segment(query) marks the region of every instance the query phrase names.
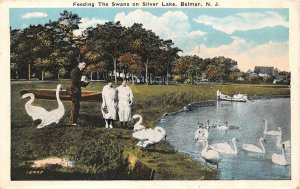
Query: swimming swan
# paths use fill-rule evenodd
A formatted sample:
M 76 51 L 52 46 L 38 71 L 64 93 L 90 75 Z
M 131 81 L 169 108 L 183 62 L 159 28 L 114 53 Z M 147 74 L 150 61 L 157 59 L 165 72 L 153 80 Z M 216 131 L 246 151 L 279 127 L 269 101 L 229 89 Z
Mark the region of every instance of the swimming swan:
M 238 152 L 236 144 L 236 141 L 240 141 L 235 137 L 231 139 L 231 144 L 232 144 L 231 146 L 228 142 L 220 143 L 209 145 L 210 148 L 215 150 L 219 152 L 219 153 L 228 154 L 237 154 Z
M 200 153 L 200 154 L 205 161 L 210 163 L 214 165 L 217 165 L 217 169 L 218 168 L 218 164 L 221 160 L 221 156 L 220 153 L 215 150 L 211 149 L 208 149 L 208 142 L 206 138 L 200 138 L 197 140 L 204 140 L 205 143 L 203 148 Z
M 252 144 L 243 144 L 242 149 L 246 150 L 245 151 L 257 153 L 265 153 L 265 149 L 262 143 L 262 141 L 266 142 L 264 138 L 260 138 L 259 140 L 261 147 L 260 149 L 259 147 Z
M 135 116 L 134 114 L 132 118 L 135 119 L 139 118 L 138 122 L 136 123 L 135 123 L 133 131 L 137 131 L 140 130 L 145 129 L 145 126 L 141 125 L 142 121 L 143 120 L 141 115 L 137 114 L 135 114 Z
M 65 111 L 64 105 L 63 104 L 59 97 L 59 92 L 61 88 L 61 84 L 58 84 L 56 90 L 56 96 L 58 104 L 58 108 L 50 111 L 49 112 L 43 108 L 41 107 L 31 105 L 34 100 L 34 94 L 30 93 L 25 94 L 21 97 L 24 98 L 30 97 L 31 98 L 25 105 L 26 112 L 27 112 L 29 116 L 31 116 L 33 120 L 41 119 L 41 123 L 36 127 L 38 128 L 42 128 L 52 123 L 56 123 L 57 124 L 64 115 Z
M 287 165 L 288 163 L 286 159 L 285 153 L 284 150 L 284 146 L 285 148 L 284 143 L 281 148 L 281 152 L 283 153 L 279 154 L 276 153 L 272 154 L 272 156 L 271 161 L 276 164 L 281 165 Z
M 279 127 L 278 126 L 277 130 L 273 131 L 275 130 L 272 130 L 268 131 L 267 128 L 268 130 L 268 125 L 267 120 L 262 120 L 265 122 L 264 133 L 266 135 L 276 135 L 274 136 L 278 135 L 276 136 L 281 135 L 281 128 Z
M 239 126 L 229 125 L 228 127 L 228 121 L 223 122 L 226 124 L 224 125 L 220 125 L 216 123 L 215 125 L 214 123 L 214 127 L 217 129 L 221 130 L 236 129 L 240 129 L 240 127 Z

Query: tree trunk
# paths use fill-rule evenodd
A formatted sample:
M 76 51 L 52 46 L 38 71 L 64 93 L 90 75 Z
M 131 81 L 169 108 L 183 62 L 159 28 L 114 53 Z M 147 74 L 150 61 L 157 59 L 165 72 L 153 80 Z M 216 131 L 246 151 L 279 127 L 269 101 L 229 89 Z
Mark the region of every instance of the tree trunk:
M 145 79 L 146 85 L 148 85 L 148 59 L 147 57 L 146 64 L 146 68 L 145 66 L 146 70 Z
M 42 82 L 44 79 L 44 70 L 42 70 Z
M 116 57 L 113 57 L 114 71 L 115 83 L 117 83 L 117 73 L 115 72 L 117 72 L 116 68 L 117 70 L 116 61 Z
M 93 72 L 91 70 L 90 77 L 91 79 L 89 80 L 92 80 L 92 74 Z
M 132 77 L 132 83 L 134 86 L 134 75 L 135 74 L 131 73 Z
M 31 80 L 31 75 L 30 71 L 31 67 L 30 69 L 31 66 L 29 62 L 28 67 L 28 80 Z

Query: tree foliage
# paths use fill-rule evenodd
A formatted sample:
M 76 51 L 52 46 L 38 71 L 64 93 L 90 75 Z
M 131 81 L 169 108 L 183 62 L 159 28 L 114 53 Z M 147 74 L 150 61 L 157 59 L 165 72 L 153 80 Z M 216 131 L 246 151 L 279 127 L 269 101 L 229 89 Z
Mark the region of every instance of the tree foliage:
M 40 79 L 51 79 L 68 78 L 70 70 L 75 67 L 79 60 L 84 59 L 88 64 L 86 71 L 93 79 L 97 73 L 97 79 L 105 79 L 115 77 L 123 76 L 129 79 L 138 78 L 146 83 L 152 78 L 158 77 L 162 78 L 165 83 L 175 74 L 181 79 L 189 79 L 193 82 L 205 73 L 209 79 L 216 81 L 230 80 L 234 79 L 239 71 L 237 67 L 237 62 L 231 59 L 222 56 L 204 59 L 197 56 L 179 56 L 180 48 L 174 46 L 172 39 L 162 39 L 151 30 L 144 29 L 143 24 L 135 23 L 129 27 L 122 26 L 121 22 L 107 22 L 103 24 L 98 24 L 94 27 L 89 27 L 79 36 L 74 36 L 74 30 L 78 29 L 81 22 L 79 15 L 67 11 L 63 11 L 57 21 L 50 21 L 43 25 L 29 26 L 22 30 L 11 30 L 11 69 L 12 77 L 30 79 L 33 75 Z M 47 73 L 47 77 L 43 76 Z

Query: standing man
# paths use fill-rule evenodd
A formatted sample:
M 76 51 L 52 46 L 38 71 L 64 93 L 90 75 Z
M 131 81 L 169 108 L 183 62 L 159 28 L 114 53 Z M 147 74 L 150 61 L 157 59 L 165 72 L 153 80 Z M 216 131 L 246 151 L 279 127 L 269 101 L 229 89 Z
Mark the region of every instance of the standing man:
M 113 82 L 110 80 L 108 80 L 107 83 L 108 84 L 104 86 L 102 92 L 102 102 L 101 111 L 106 124 L 105 127 L 108 128 L 112 129 L 113 128 L 112 124 L 114 119 L 115 120 L 116 120 L 116 116 L 117 100 L 116 91 L 113 87 Z
M 127 122 L 130 121 L 131 121 L 131 106 L 133 102 L 133 96 L 131 88 L 128 86 L 127 85 L 127 81 L 125 80 L 123 80 L 122 85 L 117 88 L 118 100 L 118 107 L 119 121 L 121 122 L 121 126 L 123 126 L 123 123 L 125 123 L 125 127 L 127 126 Z
M 70 76 L 70 83 L 67 89 L 67 91 L 70 95 L 72 103 L 71 112 L 69 122 L 70 125 L 76 126 L 77 124 L 77 120 L 79 113 L 80 106 L 81 92 L 81 86 L 85 86 L 84 87 L 88 85 L 88 81 L 81 81 L 82 75 L 82 70 L 86 67 L 86 63 L 82 61 L 83 62 L 80 62 L 78 66 L 71 71 Z

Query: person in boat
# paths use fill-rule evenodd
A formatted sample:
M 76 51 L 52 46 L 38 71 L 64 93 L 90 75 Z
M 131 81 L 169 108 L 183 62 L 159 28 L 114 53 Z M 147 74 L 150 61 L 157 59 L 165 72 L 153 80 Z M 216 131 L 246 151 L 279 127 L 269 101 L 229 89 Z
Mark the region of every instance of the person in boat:
M 116 116 L 117 100 L 117 96 L 116 91 L 113 86 L 113 82 L 110 80 L 108 80 L 107 83 L 108 84 L 104 86 L 102 90 L 102 103 L 101 110 L 103 117 L 105 120 L 105 128 L 109 128 L 112 129 L 113 127 L 113 120 L 116 120 Z
M 126 128 L 127 125 L 127 121 L 131 121 L 131 108 L 133 101 L 133 94 L 131 88 L 127 85 L 127 81 L 125 78 L 122 82 L 122 84 L 115 90 L 117 90 L 118 102 L 118 109 L 119 121 L 121 122 L 121 126 L 123 126 L 123 122 Z
M 81 86 L 85 87 L 87 86 L 89 82 L 86 80 L 82 81 L 82 72 L 85 67 L 86 67 L 86 63 L 83 61 L 79 63 L 77 67 L 73 69 L 70 73 L 70 82 L 68 88 L 67 86 L 67 91 L 69 94 L 71 98 L 72 103 L 70 116 L 69 121 L 69 125 L 73 125 L 76 126 L 80 108 L 81 90 Z

